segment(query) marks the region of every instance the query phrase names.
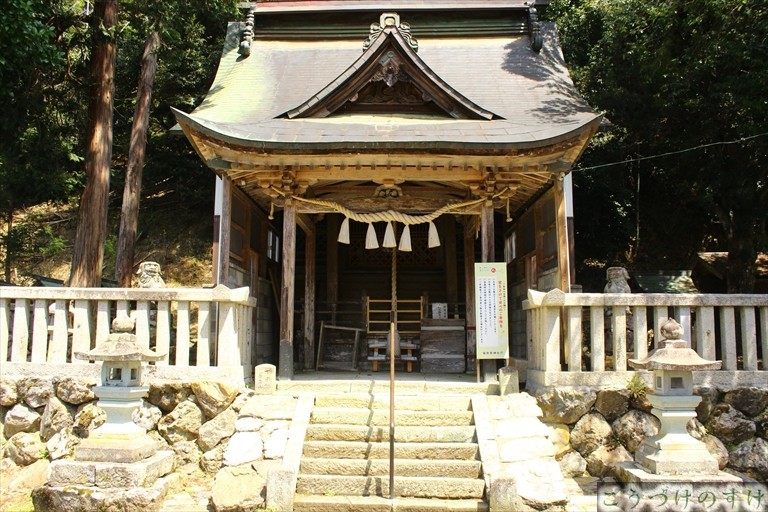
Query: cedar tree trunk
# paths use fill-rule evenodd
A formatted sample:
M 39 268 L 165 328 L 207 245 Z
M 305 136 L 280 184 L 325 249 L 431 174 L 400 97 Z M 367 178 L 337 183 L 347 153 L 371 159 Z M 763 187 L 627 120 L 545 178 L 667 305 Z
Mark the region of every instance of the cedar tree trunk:
M 81 197 L 78 222 L 69 285 L 73 287 L 99 287 L 101 283 L 102 267 L 107 225 L 107 214 L 112 146 L 113 106 L 116 46 L 114 35 L 108 34 L 117 24 L 118 0 L 96 0 L 92 26 L 95 46 L 91 65 L 92 95 L 89 107 L 89 139 L 85 157 L 86 184 Z
M 753 293 L 756 277 L 755 273 L 756 269 L 757 248 L 757 241 L 759 236 L 760 222 L 755 216 L 755 211 L 731 210 L 730 215 L 730 225 L 727 232 L 728 254 L 726 274 L 727 288 L 728 293 Z M 762 227 L 764 230 L 764 221 Z
M 6 218 L 6 229 L 7 227 L 5 242 L 5 255 L 4 268 L 5 280 L 7 283 L 11 283 L 12 265 L 12 235 L 14 212 L 13 207 L 9 206 Z
M 140 79 L 138 84 L 137 101 L 134 114 L 124 187 L 119 236 L 116 258 L 116 268 L 115 277 L 119 287 L 130 287 L 133 270 L 138 221 L 142 174 L 146 150 L 146 144 L 153 83 L 157 67 L 157 49 L 160 43 L 160 38 L 158 32 L 154 31 L 147 37 L 142 58 Z

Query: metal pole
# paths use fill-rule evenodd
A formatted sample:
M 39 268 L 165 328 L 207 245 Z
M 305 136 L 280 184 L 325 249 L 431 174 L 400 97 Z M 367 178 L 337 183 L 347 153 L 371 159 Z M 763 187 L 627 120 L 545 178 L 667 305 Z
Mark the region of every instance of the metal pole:
M 393 500 L 395 495 L 394 482 L 395 469 L 394 464 L 395 452 L 394 448 L 395 438 L 395 360 L 394 353 L 395 345 L 395 322 L 391 320 L 390 325 L 390 409 L 389 414 L 390 420 L 389 431 L 390 453 L 390 470 L 389 479 L 390 499 Z

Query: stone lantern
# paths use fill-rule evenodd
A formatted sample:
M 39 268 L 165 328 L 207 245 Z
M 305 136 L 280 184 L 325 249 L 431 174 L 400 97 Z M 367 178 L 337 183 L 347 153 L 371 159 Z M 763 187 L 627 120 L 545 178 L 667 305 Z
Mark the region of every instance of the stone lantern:
M 671 317 L 660 328 L 662 339 L 660 346 L 643 360 L 630 359 L 629 363 L 633 368 L 653 371 L 654 392 L 647 397 L 653 406 L 652 413 L 660 419 L 661 425 L 658 435 L 646 439 L 636 453 L 637 462 L 651 473 L 657 475 L 718 475 L 718 464 L 702 442 L 695 439 L 688 434 L 686 426 L 696 415 L 695 409 L 702 397 L 693 395 L 693 371 L 721 369 L 721 361 L 708 361 L 703 359 L 682 340 L 683 328 Z
M 60 459 L 50 463 L 47 483 L 34 489 L 32 495 L 36 512 L 57 512 L 61 510 L 159 510 L 171 483 L 170 473 L 174 470 L 174 453 L 169 450 L 158 450 L 158 445 L 144 429 L 132 422 L 132 414 L 140 405 L 149 388 L 141 385 L 142 362 L 161 360 L 162 356 L 137 345 L 131 318 L 122 317 L 114 320 L 112 326 L 113 332 L 89 352 L 76 353 L 75 357 L 85 360 L 102 361 L 101 383 L 92 389 L 98 398 L 98 406 L 105 411 L 107 418 L 105 423 L 94 431 L 76 447 L 74 459 Z
M 148 387 L 141 385 L 142 362 L 162 360 L 163 356 L 137 345 L 133 331 L 134 321 L 126 317 L 114 319 L 112 326 L 112 332 L 107 339 L 88 352 L 74 354 L 78 359 L 102 361 L 101 383 L 92 390 L 99 399 L 98 404 L 105 412 L 107 417 L 105 424 L 92 432 L 87 440 L 76 449 L 76 458 L 86 460 L 115 460 L 115 453 L 111 453 L 110 444 L 119 453 L 118 460 L 122 462 L 130 462 L 143 459 L 155 451 L 155 443 L 146 433 L 145 429 L 132 422 L 132 412 L 142 405 L 142 399 L 147 395 Z

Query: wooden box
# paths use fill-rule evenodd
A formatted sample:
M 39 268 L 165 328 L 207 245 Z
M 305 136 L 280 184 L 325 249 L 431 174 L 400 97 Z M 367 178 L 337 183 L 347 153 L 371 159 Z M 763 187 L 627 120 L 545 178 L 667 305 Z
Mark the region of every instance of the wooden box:
M 465 320 L 461 319 L 422 319 L 420 337 L 421 345 L 421 373 L 464 373 L 466 369 L 466 359 L 465 355 L 466 347 Z

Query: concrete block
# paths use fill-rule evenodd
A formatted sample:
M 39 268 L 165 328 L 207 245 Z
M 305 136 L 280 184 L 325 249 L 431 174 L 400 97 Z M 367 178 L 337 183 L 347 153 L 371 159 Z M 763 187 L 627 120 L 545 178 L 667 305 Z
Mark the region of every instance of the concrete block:
M 554 457 L 555 450 L 551 442 L 546 437 L 535 437 L 533 438 L 501 438 L 497 440 L 500 460 L 505 463 L 510 463 L 543 458 Z
M 143 461 L 132 463 L 99 463 L 95 464 L 95 486 L 102 488 L 143 487 L 151 486 L 160 478 L 173 471 L 174 454 L 170 451 L 161 451 L 154 456 Z
M 157 479 L 157 474 L 152 471 L 153 469 L 137 463 L 129 464 L 107 464 L 101 463 L 96 466 L 95 473 L 95 482 L 97 487 L 106 488 L 141 487 L 152 484 Z
M 498 370 L 498 374 L 499 388 L 501 396 L 505 396 L 510 394 L 519 393 L 519 384 L 518 371 L 515 366 L 506 366 Z
M 69 459 L 63 459 L 52 462 L 49 467 L 48 484 L 52 486 L 82 485 L 91 486 L 95 484 L 95 463 L 82 462 Z
M 516 483 L 512 477 L 504 476 L 499 476 L 491 479 L 491 483 L 488 492 L 488 497 L 490 512 L 510 512 L 516 510 L 517 499 Z
M 266 503 L 267 507 L 278 512 L 289 512 L 293 511 L 297 476 L 293 469 L 285 466 L 280 466 L 271 469 L 267 474 L 266 491 Z
M 157 450 L 157 442 L 146 434 L 138 438 L 129 440 L 100 439 L 88 438 L 75 448 L 75 459 L 80 461 L 111 462 L 130 463 L 140 461 L 152 456 Z
M 267 364 L 263 364 L 256 366 L 254 373 L 254 390 L 256 394 L 274 394 L 277 388 L 276 369 L 275 365 Z

